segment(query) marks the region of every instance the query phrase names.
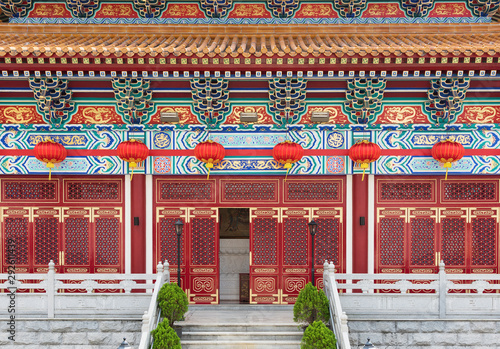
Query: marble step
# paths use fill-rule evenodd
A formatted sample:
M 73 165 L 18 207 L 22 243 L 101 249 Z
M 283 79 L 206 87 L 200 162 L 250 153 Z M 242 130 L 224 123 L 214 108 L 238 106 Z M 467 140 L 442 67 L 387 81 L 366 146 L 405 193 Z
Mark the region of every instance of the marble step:
M 247 332 L 295 332 L 302 335 L 303 331 L 297 325 L 293 324 L 274 324 L 270 325 L 262 324 L 263 325 L 255 324 L 212 324 L 184 324 L 181 322 L 176 322 L 176 326 L 177 325 L 183 328 L 183 333 L 194 332 L 210 332 L 214 333 L 221 332 L 239 332 L 237 333 Z
M 196 341 L 182 341 L 181 344 L 183 349 L 217 349 L 221 348 L 242 349 L 296 349 L 300 348 L 300 341 L 232 341 Z
M 216 341 L 300 341 L 302 338 L 303 333 L 295 331 L 291 332 L 270 332 L 238 332 L 234 331 L 228 332 L 201 332 L 203 331 L 195 332 L 183 332 L 182 337 L 183 344 L 185 341 L 208 340 L 211 342 Z

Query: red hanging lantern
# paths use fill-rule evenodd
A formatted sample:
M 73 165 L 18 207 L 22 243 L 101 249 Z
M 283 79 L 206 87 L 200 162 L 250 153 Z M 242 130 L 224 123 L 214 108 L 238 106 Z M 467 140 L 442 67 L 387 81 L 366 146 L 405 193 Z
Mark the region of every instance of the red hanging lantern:
M 209 179 L 210 171 L 214 166 L 216 164 L 222 161 L 225 156 L 225 148 L 220 144 L 210 140 L 206 140 L 208 141 L 202 142 L 197 144 L 194 150 L 196 158 L 201 161 L 207 164 L 208 172 L 207 176 L 207 180 Z
M 363 171 L 362 181 L 364 180 L 365 170 L 369 168 L 369 164 L 375 161 L 379 158 L 381 154 L 381 150 L 379 146 L 375 143 L 366 140 L 362 140 L 353 145 L 349 150 L 349 156 L 352 161 L 359 164 Z
M 120 159 L 129 163 L 129 166 L 132 170 L 131 177 L 132 181 L 134 169 L 137 167 L 137 163 L 141 162 L 146 160 L 149 155 L 149 150 L 147 146 L 142 142 L 138 140 L 132 139 L 127 141 L 123 141 L 118 145 L 117 150 L 118 155 Z
M 37 143 L 34 149 L 35 157 L 39 160 L 45 163 L 47 168 L 49 168 L 49 180 L 51 180 L 51 171 L 55 163 L 60 163 L 65 159 L 67 155 L 67 151 L 65 147 L 61 144 L 49 139 L 45 141 Z
M 279 163 L 284 165 L 285 169 L 287 169 L 285 180 L 285 182 L 289 171 L 293 164 L 301 160 L 303 156 L 304 151 L 301 145 L 297 143 L 293 142 L 287 139 L 286 141 L 276 144 L 273 149 L 273 156 L 275 160 Z
M 449 139 L 439 142 L 434 145 L 431 152 L 433 158 L 442 163 L 444 168 L 446 168 L 446 173 L 445 180 L 447 180 L 448 169 L 451 168 L 453 162 L 460 160 L 464 156 L 465 150 L 462 144 Z

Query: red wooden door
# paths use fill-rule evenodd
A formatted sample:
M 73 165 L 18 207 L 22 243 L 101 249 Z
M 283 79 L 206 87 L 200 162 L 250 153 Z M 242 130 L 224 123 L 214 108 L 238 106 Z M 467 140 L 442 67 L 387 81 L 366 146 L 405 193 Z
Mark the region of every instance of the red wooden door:
M 189 208 L 188 216 L 189 220 L 188 228 L 190 232 L 188 235 L 189 256 L 188 281 L 188 298 L 190 303 L 199 304 L 218 304 L 219 300 L 219 235 L 218 212 L 218 208 Z
M 308 224 L 310 221 L 311 210 L 299 208 L 282 208 L 282 241 L 283 251 L 280 255 L 282 268 L 281 285 L 281 298 L 280 302 L 283 304 L 294 304 L 301 289 L 304 288 L 307 282 L 311 281 L 311 256 L 311 238 L 308 228 Z
M 437 232 L 438 230 L 438 212 L 437 208 L 408 208 L 408 235 L 405 244 L 407 251 L 408 259 L 405 264 L 405 273 L 415 273 L 419 274 L 426 273 L 436 273 L 438 270 L 438 245 L 439 241 Z
M 90 273 L 93 267 L 91 252 L 92 251 L 91 240 L 92 212 L 90 208 L 62 208 L 62 218 L 63 226 L 62 230 L 63 246 L 61 253 L 62 264 L 64 272 L 73 273 Z
M 30 257 L 33 246 L 30 242 L 31 238 L 32 225 L 31 208 L 27 207 L 2 207 L 1 216 L 2 229 L 4 238 L 2 239 L 3 263 L 3 273 L 6 273 L 9 265 L 15 265 L 16 273 L 23 273 L 32 272 L 32 265 Z
M 334 263 L 336 272 L 341 273 L 345 272 L 345 247 L 343 221 L 343 209 L 338 206 L 333 208 L 315 208 L 311 209 L 312 217 L 318 225 L 317 232 L 315 236 L 315 250 L 314 254 L 315 274 L 316 287 L 323 288 L 323 267 L 325 260 Z
M 250 304 L 279 304 L 281 300 L 280 270 L 280 264 L 279 257 L 281 254 L 279 227 L 280 210 L 276 208 L 250 208 Z
M 165 263 L 163 262 L 168 261 L 170 268 L 170 281 L 177 284 L 177 259 L 177 237 L 175 229 L 175 223 L 179 218 L 184 224 L 183 232 L 180 239 L 181 250 L 180 248 L 181 272 L 181 288 L 186 290 L 186 259 L 185 259 L 187 247 L 186 243 L 187 239 L 188 229 L 187 208 L 174 208 L 156 207 L 156 236 L 154 240 L 154 253 L 155 269 L 158 262 Z

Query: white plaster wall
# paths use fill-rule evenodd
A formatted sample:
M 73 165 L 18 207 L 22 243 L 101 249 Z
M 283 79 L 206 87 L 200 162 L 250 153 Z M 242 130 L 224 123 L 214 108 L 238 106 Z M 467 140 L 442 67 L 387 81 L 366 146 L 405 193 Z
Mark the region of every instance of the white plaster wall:
M 249 273 L 249 239 L 220 239 L 220 301 L 239 301 L 239 273 Z

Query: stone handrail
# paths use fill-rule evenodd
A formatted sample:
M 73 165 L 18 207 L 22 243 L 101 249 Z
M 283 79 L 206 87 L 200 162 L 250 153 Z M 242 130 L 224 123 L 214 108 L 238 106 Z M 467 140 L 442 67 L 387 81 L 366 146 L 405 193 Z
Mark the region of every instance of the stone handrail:
M 324 287 L 324 291 L 329 300 L 330 314 L 330 319 L 337 341 L 337 349 L 349 349 L 351 348 L 348 335 L 347 316 L 345 312 L 342 312 L 342 308 L 335 278 L 334 267 L 332 263 L 328 264 L 325 260 L 324 269 L 324 275 L 323 279 Z
M 340 292 L 340 297 L 345 309 L 349 309 L 349 314 L 363 314 L 379 315 L 388 314 L 396 310 L 400 314 L 409 314 L 430 316 L 434 314 L 442 319 L 455 315 L 473 315 L 482 309 L 476 302 L 483 304 L 499 304 L 500 294 L 495 292 L 500 289 L 500 274 L 448 274 L 442 261 L 440 262 L 438 274 L 345 274 L 335 273 L 333 264 L 325 264 L 324 273 L 325 286 L 328 281 L 329 298 L 333 296 L 331 285 L 336 284 L 336 290 Z M 466 297 L 471 307 L 456 306 L 463 303 Z M 341 313 L 340 301 L 338 301 L 339 310 L 334 310 Z M 491 309 L 492 314 L 497 310 Z M 473 291 L 468 293 L 464 291 Z M 337 302 L 333 303 L 337 306 Z
M 159 292 L 164 283 L 170 282 L 169 264 L 166 260 L 163 266 L 160 262 L 157 267 L 158 275 L 157 279 L 148 310 L 144 314 L 142 318 L 142 325 L 141 338 L 138 349 L 148 349 L 150 345 L 151 337 L 151 332 L 158 321 L 158 305 L 157 300 Z
M 37 302 L 42 301 L 45 297 L 47 306 L 46 314 L 48 318 L 55 318 L 56 302 L 56 297 L 130 297 L 133 290 L 140 290 L 144 293 L 138 293 L 138 295 L 147 295 L 143 292 L 150 293 L 158 287 L 162 286 L 158 284 L 153 284 L 153 281 L 164 280 L 169 280 L 168 267 L 168 262 L 166 272 L 161 264 L 157 275 L 149 274 L 56 274 L 54 261 L 50 261 L 47 273 L 31 274 L 25 273 L 15 274 L 15 279 L 11 276 L 10 280 L 8 274 L 0 274 L 0 280 L 7 280 L 0 283 L 0 288 L 9 293 L 14 293 L 19 297 L 32 299 Z M 28 291 L 34 289 L 34 293 L 25 293 L 17 291 Z M 36 306 L 37 311 L 41 311 L 40 307 Z

